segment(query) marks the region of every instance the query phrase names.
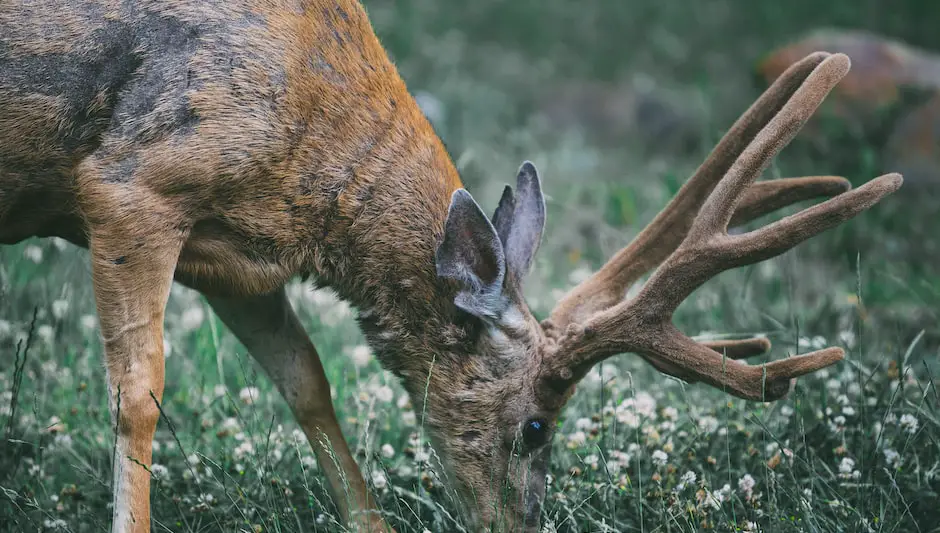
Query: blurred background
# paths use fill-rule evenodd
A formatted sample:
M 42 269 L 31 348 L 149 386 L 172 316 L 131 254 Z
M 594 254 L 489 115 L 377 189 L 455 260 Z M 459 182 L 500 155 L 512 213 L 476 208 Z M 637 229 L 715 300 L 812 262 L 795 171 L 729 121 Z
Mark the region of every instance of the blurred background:
M 940 399 L 934 386 L 940 343 L 940 2 L 933 0 L 703 0 L 691 3 L 650 0 L 366 0 L 369 16 L 407 84 L 445 142 L 468 188 L 489 213 L 525 158 L 537 163 L 548 199 L 548 227 L 525 293 L 535 314 L 545 318 L 558 298 L 631 240 L 663 207 L 736 119 L 786 66 L 813 51 L 846 52 L 854 67 L 795 141 L 775 161 L 763 178 L 840 174 L 857 186 L 889 170 L 905 174 L 905 186 L 869 211 L 773 260 L 725 273 L 696 291 L 678 311 L 675 322 L 689 335 L 767 335 L 774 342 L 773 359 L 834 344 L 848 350 L 847 362 L 802 380 L 789 399 L 772 404 L 733 402 L 720 391 L 665 378 L 634 357 L 615 358 L 585 379 L 561 420 L 551 468 L 553 479 L 542 519 L 547 531 L 929 531 L 936 525 L 940 476 Z M 34 240 L 0 249 L 0 424 L 6 428 L 0 451 L 0 531 L 104 531 L 108 522 L 111 434 L 87 254 L 59 240 Z M 165 414 L 155 439 L 153 508 L 159 531 L 342 531 L 306 443 L 296 438 L 296 425 L 268 380 L 198 294 L 176 286 L 167 312 Z M 322 356 L 341 423 L 371 486 L 400 533 L 458 532 L 447 491 L 429 467 L 420 419 L 395 379 L 380 369 L 352 320 L 356 312 L 327 292 L 299 282 L 288 287 L 293 302 Z
M 857 185 L 885 172 L 902 171 L 906 180 L 903 190 L 860 218 L 799 248 L 800 266 L 794 271 L 807 295 L 825 296 L 834 278 L 854 281 L 858 261 L 880 275 L 861 277 L 868 311 L 887 314 L 908 332 L 927 328 L 929 341 L 937 342 L 936 320 L 940 294 L 938 232 L 940 225 L 940 45 L 940 3 L 929 1 L 854 0 L 773 2 L 713 0 L 698 2 L 529 0 L 456 2 L 366 1 L 375 28 L 457 162 L 467 186 L 484 206 L 494 206 L 500 191 L 522 159 L 533 159 L 542 171 L 550 199 L 549 226 L 541 254 L 542 278 L 566 274 L 580 266 L 595 268 L 643 227 L 708 153 L 726 129 L 789 64 L 815 50 L 847 53 L 853 61 L 852 71 L 800 135 L 767 172 L 767 177 L 830 174 L 845 176 Z

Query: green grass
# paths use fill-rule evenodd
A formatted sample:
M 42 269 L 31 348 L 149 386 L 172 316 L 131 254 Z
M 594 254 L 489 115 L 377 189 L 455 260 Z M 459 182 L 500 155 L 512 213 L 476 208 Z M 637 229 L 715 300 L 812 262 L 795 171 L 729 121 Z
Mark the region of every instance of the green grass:
M 801 381 L 790 398 L 771 404 L 743 402 L 708 388 L 667 379 L 628 354 L 612 360 L 586 379 L 567 408 L 556 440 L 543 522 L 547 531 L 936 531 L 940 522 L 940 394 L 936 389 L 940 296 L 934 203 L 901 192 L 860 217 L 762 265 L 724 273 L 698 291 L 680 308 L 676 323 L 689 334 L 767 335 L 774 341 L 773 359 L 827 344 L 847 348 L 847 361 Z M 819 24 L 862 25 L 940 49 L 933 2 L 902 2 L 883 14 L 882 2 L 792 3 L 706 2 L 689 6 L 650 1 L 573 3 L 557 0 L 453 4 L 411 0 L 393 3 L 369 2 L 370 14 L 413 91 L 432 94 L 444 111 L 436 124 L 473 195 L 490 209 L 522 159 L 534 160 L 544 175 L 550 223 L 527 293 L 535 313 L 545 317 L 559 294 L 629 241 L 680 186 L 729 124 L 757 96 L 750 65 L 767 50 Z M 29 241 L 0 251 L 0 531 L 104 531 L 108 527 L 113 436 L 86 252 L 55 241 Z M 155 531 L 343 531 L 308 446 L 270 382 L 198 295 L 177 286 L 172 293 L 165 327 L 169 347 L 163 411 L 155 442 L 152 503 Z M 324 361 L 341 424 L 389 521 L 402 533 L 459 531 L 449 492 L 431 470 L 419 420 L 398 383 L 371 358 L 345 304 L 298 281 L 289 293 Z M 592 80 L 617 81 L 622 92 L 649 90 L 677 109 L 690 144 L 666 148 L 651 140 L 648 125 L 634 122 L 603 135 L 552 119 L 550 89 L 573 82 L 577 88 Z M 822 135 L 797 140 L 768 172 L 768 177 L 827 172 L 842 173 L 858 184 L 880 173 L 879 148 L 832 120 L 822 120 Z

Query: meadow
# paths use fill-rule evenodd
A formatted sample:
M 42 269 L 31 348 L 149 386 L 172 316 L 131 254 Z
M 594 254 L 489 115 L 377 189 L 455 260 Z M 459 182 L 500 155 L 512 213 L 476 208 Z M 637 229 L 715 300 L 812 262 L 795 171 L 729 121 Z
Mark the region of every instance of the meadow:
M 909 184 L 870 211 L 768 262 L 722 274 L 694 293 L 675 316 L 680 330 L 704 338 L 769 337 L 775 346 L 765 361 L 835 345 L 847 350 L 845 362 L 800 380 L 788 399 L 772 403 L 748 402 L 664 376 L 630 353 L 608 360 L 585 379 L 559 422 L 542 522 L 546 532 L 940 532 L 940 394 L 936 387 L 940 349 L 939 182 Z M 489 211 L 524 158 L 539 165 L 547 195 L 548 226 L 525 296 L 541 319 L 566 290 L 585 278 L 648 223 L 765 86 L 754 78 L 754 65 L 764 53 L 818 26 L 837 25 L 878 30 L 940 52 L 939 6 L 931 2 L 842 1 L 773 3 L 724 0 L 684 4 L 639 0 L 578 3 L 552 0 L 449 2 L 372 0 L 365 3 L 378 33 L 453 157 L 470 192 Z M 108 530 L 112 452 L 114 444 L 87 252 L 54 238 L 0 247 L 0 532 Z M 175 285 L 166 317 L 166 388 L 154 448 L 152 505 L 154 532 L 344 532 L 309 446 L 270 381 L 198 294 Z M 401 533 L 467 531 L 454 512 L 453 494 L 434 468 L 436 459 L 415 409 L 394 377 L 380 368 L 353 321 L 356 311 L 327 290 L 296 279 L 288 289 L 292 301 L 322 357 L 341 424 L 388 521 Z M 817 120 L 769 168 L 764 178 L 839 173 L 858 185 L 884 172 L 879 128 L 861 128 L 823 107 Z

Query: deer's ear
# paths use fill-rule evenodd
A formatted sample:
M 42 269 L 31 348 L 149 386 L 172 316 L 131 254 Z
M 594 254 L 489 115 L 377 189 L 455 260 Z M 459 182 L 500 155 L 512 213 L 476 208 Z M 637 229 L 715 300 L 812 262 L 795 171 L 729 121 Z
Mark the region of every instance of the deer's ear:
M 539 247 L 545 223 L 545 204 L 536 167 L 531 162 L 525 161 L 520 168 L 517 177 L 516 193 L 514 195 L 511 187 L 507 186 L 504 191 L 493 217 L 493 223 L 502 242 L 508 268 L 517 282 L 522 280 L 530 271 L 534 257 Z
M 455 280 L 462 286 L 455 299 L 455 304 L 466 312 L 482 318 L 498 318 L 508 305 L 508 300 L 503 294 L 503 283 L 505 275 L 505 260 L 503 248 L 496 230 L 478 205 L 466 190 L 459 189 L 453 193 L 444 230 L 444 238 L 436 253 L 436 267 L 438 276 Z

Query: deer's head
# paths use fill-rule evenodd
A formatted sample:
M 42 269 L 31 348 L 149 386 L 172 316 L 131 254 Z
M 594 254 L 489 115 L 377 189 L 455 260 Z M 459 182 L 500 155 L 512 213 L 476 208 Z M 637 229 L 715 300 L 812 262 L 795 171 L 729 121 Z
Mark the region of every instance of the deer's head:
M 507 187 L 491 220 L 462 188 L 453 194 L 442 241 L 436 253 L 437 273 L 456 287 L 454 303 L 464 317 L 476 323 L 472 340 L 431 378 L 425 408 L 436 447 L 464 503 L 481 526 L 500 531 L 537 531 L 555 421 L 577 383 L 595 363 L 624 352 L 636 353 L 660 371 L 690 382 L 702 382 L 748 400 L 769 401 L 785 397 L 797 377 L 836 363 L 845 356 L 841 349 L 833 348 L 753 366 L 740 359 L 766 352 L 770 345 L 764 338 L 699 344 L 672 325 L 672 313 L 690 293 L 721 271 L 765 260 L 860 213 L 900 186 L 900 175 L 888 174 L 850 191 L 846 179 L 826 176 L 755 182 L 774 156 L 788 143 L 850 67 L 847 56 L 816 53 L 793 65 L 737 122 L 671 202 L 633 242 L 615 255 L 603 268 L 564 297 L 544 322 L 536 321 L 522 297 L 522 286 L 540 242 L 545 219 L 545 206 L 536 169 L 530 162 L 521 165 L 515 191 Z M 728 229 L 785 206 L 818 196 L 835 196 L 827 201 L 753 231 L 729 235 Z M 656 269 L 636 296 L 626 299 L 627 289 L 643 275 Z

